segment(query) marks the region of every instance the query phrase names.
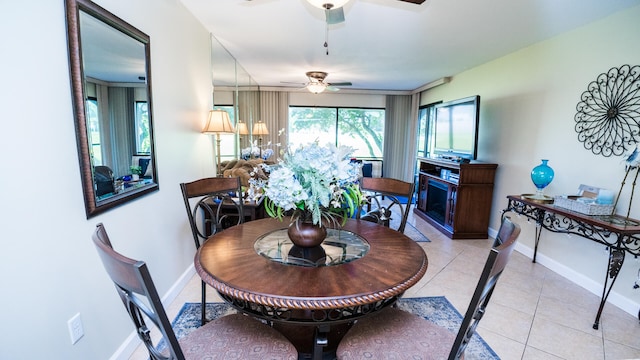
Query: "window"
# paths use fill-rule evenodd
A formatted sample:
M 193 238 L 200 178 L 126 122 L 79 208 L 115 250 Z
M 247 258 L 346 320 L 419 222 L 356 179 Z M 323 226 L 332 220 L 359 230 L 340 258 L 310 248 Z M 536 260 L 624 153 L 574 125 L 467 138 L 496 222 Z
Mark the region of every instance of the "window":
M 383 155 L 384 125 L 385 110 L 383 109 L 338 108 L 322 107 L 289 107 L 289 145 L 293 148 L 317 140 L 322 144 L 330 142 L 339 146 L 343 145 L 355 148 L 353 156 L 360 158 L 381 159 Z
M 136 146 L 136 150 L 137 154 L 150 154 L 151 150 L 150 141 L 149 120 L 148 102 L 136 101 L 135 104 L 135 114 Z
M 103 165 L 101 142 L 101 132 L 98 113 L 98 106 L 97 99 L 93 98 L 88 98 L 86 101 L 86 120 L 87 124 L 90 150 L 89 150 L 92 157 L 94 166 Z
M 435 114 L 435 106 L 441 102 L 439 102 L 420 107 L 418 115 L 417 144 L 417 156 L 422 157 L 429 157 L 433 152 L 434 144 L 428 139 L 431 139 L 434 128 Z

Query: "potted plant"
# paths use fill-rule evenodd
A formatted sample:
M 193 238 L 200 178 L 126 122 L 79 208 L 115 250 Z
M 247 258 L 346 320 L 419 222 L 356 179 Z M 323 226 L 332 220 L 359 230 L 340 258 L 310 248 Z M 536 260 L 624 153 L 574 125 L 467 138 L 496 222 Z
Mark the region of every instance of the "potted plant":
M 134 181 L 139 180 L 139 179 L 142 174 L 142 168 L 143 167 L 134 165 L 130 167 L 130 169 L 132 173 L 132 180 Z
M 360 171 L 360 165 L 349 160 L 354 149 L 344 146 L 337 147 L 331 144 L 320 146 L 317 141 L 283 153 L 283 158 L 277 165 L 271 166 L 269 177 L 264 186 L 265 210 L 269 216 L 282 220 L 283 216 L 291 214 L 291 220 L 288 232 L 290 238 L 297 246 L 318 246 L 324 239 L 327 224 L 335 225 L 344 224 L 348 218 L 354 215 L 363 199 L 358 182 Z M 313 244 L 298 244 L 293 237 L 300 236 L 306 239 L 313 235 L 304 235 L 317 232 L 322 239 Z

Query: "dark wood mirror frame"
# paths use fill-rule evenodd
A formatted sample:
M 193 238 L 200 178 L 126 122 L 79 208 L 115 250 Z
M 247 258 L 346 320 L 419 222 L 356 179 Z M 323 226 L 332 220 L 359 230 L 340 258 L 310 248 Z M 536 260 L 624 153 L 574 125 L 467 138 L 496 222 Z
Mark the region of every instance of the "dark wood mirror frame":
M 149 193 L 159 190 L 154 145 L 152 110 L 150 59 L 150 37 L 98 5 L 88 0 L 65 0 L 71 82 L 77 144 L 87 219 Z M 80 22 L 80 12 L 83 12 L 101 21 L 128 36 L 144 44 L 146 80 L 149 125 L 150 147 L 150 155 L 152 170 L 152 182 L 99 200 L 96 195 L 96 187 L 94 183 L 94 172 L 87 128 L 85 74 L 84 75 Z

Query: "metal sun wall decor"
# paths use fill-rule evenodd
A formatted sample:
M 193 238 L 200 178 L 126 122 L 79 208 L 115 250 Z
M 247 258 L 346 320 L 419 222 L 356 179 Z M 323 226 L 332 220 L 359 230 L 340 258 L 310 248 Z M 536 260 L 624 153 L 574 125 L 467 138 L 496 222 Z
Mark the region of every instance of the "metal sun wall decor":
M 596 80 L 591 82 L 581 96 L 581 100 L 576 107 L 577 112 L 574 118 L 576 123 L 575 129 L 578 134 L 578 140 L 584 143 L 585 148 L 591 150 L 594 154 L 608 157 L 612 155 L 620 156 L 640 142 L 640 66 L 623 65 L 618 68 L 614 67 L 607 72 L 599 75 Z

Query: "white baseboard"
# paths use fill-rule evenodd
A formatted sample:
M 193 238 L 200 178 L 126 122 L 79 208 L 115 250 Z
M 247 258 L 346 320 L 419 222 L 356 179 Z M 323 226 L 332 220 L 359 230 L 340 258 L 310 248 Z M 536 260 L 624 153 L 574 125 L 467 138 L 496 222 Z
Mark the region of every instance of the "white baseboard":
M 558 262 L 538 252 L 536 256 L 536 263 L 544 266 L 574 283 L 582 287 L 600 298 L 602 296 L 603 284 L 593 280 Z M 607 304 L 611 304 L 636 317 L 640 308 L 640 304 L 633 301 L 628 298 L 621 295 L 612 289 L 607 299 Z M 532 259 L 533 259 L 534 250 L 517 242 L 515 250 Z M 598 309 L 594 309 L 594 316 L 597 310 Z
M 191 264 L 162 298 L 161 300 L 165 308 L 175 300 L 178 295 L 185 287 L 195 273 L 195 269 L 193 264 Z M 110 358 L 110 360 L 128 360 L 141 343 L 136 331 L 133 331 Z M 146 324 L 150 327 L 153 327 L 153 324 Z

